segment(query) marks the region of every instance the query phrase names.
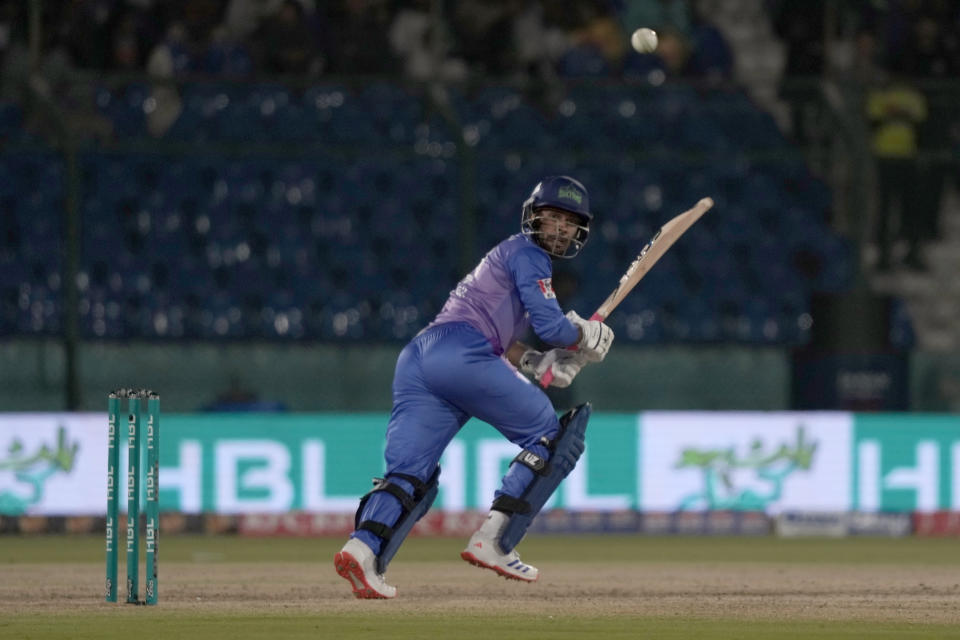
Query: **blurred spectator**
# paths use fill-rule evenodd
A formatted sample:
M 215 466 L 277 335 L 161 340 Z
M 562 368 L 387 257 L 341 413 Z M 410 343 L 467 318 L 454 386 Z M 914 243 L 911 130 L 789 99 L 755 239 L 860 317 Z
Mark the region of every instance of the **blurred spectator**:
M 850 119 L 851 126 L 864 123 L 863 118 L 867 115 L 866 102 L 868 91 L 883 83 L 886 75 L 881 65 L 880 44 L 876 33 L 868 28 L 860 28 L 850 42 L 849 50 L 835 58 L 831 67 L 832 85 L 842 94 L 846 112 L 858 116 Z M 861 129 L 862 138 L 869 136 Z
M 547 76 L 553 77 L 556 63 L 571 45 L 565 30 L 547 21 L 547 14 L 541 2 L 534 0 L 528 0 L 518 13 L 513 25 L 513 39 L 519 66 L 540 79 Z
M 467 62 L 476 73 L 498 77 L 503 77 L 513 71 L 517 65 L 516 44 L 513 36 L 514 22 L 519 13 L 523 3 L 519 0 L 461 0 L 456 3 L 451 16 L 451 23 L 455 44 L 454 51 Z
M 858 141 L 870 141 L 873 123 L 867 118 L 867 93 L 882 84 L 886 75 L 880 64 L 880 48 L 877 36 L 871 29 L 861 28 L 853 38 L 847 55 L 837 57 L 831 69 L 830 91 L 835 89 L 842 98 L 842 109 L 837 110 L 848 115 L 846 121 L 852 136 Z M 866 188 L 873 168 L 871 164 L 857 161 L 848 166 L 855 180 Z
M 198 51 L 202 51 L 210 39 L 212 31 L 220 24 L 223 12 L 224 0 L 190 0 L 189 2 L 177 3 L 171 3 L 173 7 L 167 7 L 168 15 L 168 20 L 175 20 L 181 23 L 186 31 L 189 41 L 197 45 Z
M 203 53 L 199 69 L 204 73 L 210 75 L 232 77 L 240 77 L 249 76 L 253 71 L 253 62 L 249 51 L 243 43 L 235 39 L 230 30 L 225 25 L 219 25 L 213 29 L 209 43 Z
M 303 6 L 295 0 L 285 0 L 276 13 L 266 18 L 261 24 L 257 39 L 259 44 L 263 70 L 268 73 L 317 75 L 323 70 L 324 64 L 321 47 L 317 41 L 316 30 L 311 28 L 314 15 L 307 14 Z
M 113 123 L 98 110 L 96 102 L 96 88 L 93 83 L 78 83 L 73 81 L 76 71 L 64 46 L 56 46 L 42 53 L 40 59 L 34 62 L 26 45 L 16 40 L 5 57 L 0 74 L 4 95 L 32 107 L 25 110 L 23 125 L 25 129 L 56 145 L 62 143 L 62 135 L 68 132 L 76 139 L 106 139 L 114 135 Z
M 890 268 L 894 224 L 909 247 L 905 262 L 910 267 L 922 269 L 923 265 L 920 257 L 921 229 L 915 209 L 917 194 L 917 138 L 919 125 L 927 119 L 927 108 L 924 96 L 901 74 L 891 74 L 886 83 L 869 91 L 867 98 L 867 116 L 874 125 L 872 148 L 876 165 L 879 199 L 876 239 L 879 251 L 878 267 L 883 270 Z
M 907 46 L 904 51 L 897 53 L 903 56 L 905 69 L 918 78 L 955 78 L 960 71 L 957 67 L 956 39 L 947 36 L 949 34 L 933 15 L 921 15 L 916 20 Z
M 147 65 L 147 73 L 153 77 L 168 79 L 181 74 L 189 69 L 190 59 L 183 46 L 186 35 L 185 31 L 179 23 L 173 23 L 169 28 L 165 39 L 154 48 L 150 55 Z M 151 96 L 153 108 L 147 111 L 146 116 L 147 131 L 154 137 L 162 137 L 180 115 L 182 108 L 182 102 L 177 88 L 173 83 L 161 82 L 153 86 Z
M 116 2 L 112 0 L 91 0 L 87 2 L 67 2 L 59 8 L 57 36 L 67 47 L 75 63 L 81 68 L 107 68 L 112 57 L 111 47 L 113 42 L 112 31 L 115 26 L 116 12 Z
M 668 76 L 679 77 L 689 74 L 690 43 L 682 33 L 673 29 L 668 29 L 660 33 L 656 54 L 662 61 Z
M 243 41 L 254 35 L 262 21 L 278 12 L 286 0 L 229 0 L 223 20 L 223 25 L 227 30 L 230 36 L 237 41 Z
M 531 102 L 538 105 L 548 113 L 554 113 L 566 94 L 566 90 L 560 81 L 557 69 L 558 63 L 570 46 L 570 41 L 564 29 L 548 22 L 542 3 L 535 0 L 527 0 L 513 22 L 513 41 L 516 53 L 516 80 L 527 85 L 527 95 Z
M 846 87 L 855 86 L 863 91 L 880 83 L 883 79 L 883 72 L 881 62 L 880 48 L 875 32 L 868 30 L 861 30 L 855 35 L 853 43 L 853 55 L 851 63 L 844 78 Z
M 818 95 L 816 84 L 810 81 L 823 74 L 825 57 L 825 24 L 826 0 L 807 0 L 803 3 L 787 0 L 773 0 L 769 4 L 774 31 L 786 46 L 786 62 L 779 94 L 789 105 L 791 116 L 791 132 L 795 141 L 802 144 L 808 141 L 812 134 L 812 120 L 817 117 Z
M 452 36 L 448 26 L 441 19 L 434 19 L 430 11 L 431 0 L 409 0 L 403 4 L 394 17 L 389 30 L 389 38 L 391 49 L 403 62 L 404 73 L 411 79 L 419 81 L 434 79 L 444 81 L 461 81 L 467 78 L 468 70 L 463 60 L 450 55 L 453 44 Z
M 148 59 L 148 69 L 151 73 L 160 77 L 174 77 L 187 75 L 194 70 L 195 64 L 187 38 L 187 31 L 180 22 L 172 22 L 167 29 L 165 36 L 152 50 Z
M 3 3 L 0 7 L 0 64 L 1 66 L 5 55 L 12 45 L 18 17 L 18 12 L 20 7 L 19 3 Z
M 112 43 L 112 57 L 110 67 L 115 70 L 123 72 L 134 72 L 143 69 L 145 56 L 141 49 L 140 39 L 138 35 L 136 18 L 128 12 L 120 21 L 117 27 L 113 32 Z
M 602 0 L 582 0 L 565 7 L 564 21 L 568 26 L 571 46 L 560 62 L 560 73 L 565 76 L 600 76 L 621 75 L 628 50 L 627 40 L 619 20 L 608 4 Z
M 732 51 L 722 33 L 713 24 L 706 20 L 701 12 L 694 9 L 690 23 L 690 34 L 692 49 L 688 63 L 687 70 L 690 75 L 714 81 L 726 81 L 732 78 L 734 60 Z M 684 32 L 679 27 L 677 31 Z
M 581 0 L 576 3 L 544 3 L 537 0 L 470 0 L 466 2 L 458 2 L 453 18 L 456 51 L 477 74 L 498 77 L 511 77 L 520 82 L 531 81 L 550 84 L 556 79 L 558 62 L 576 45 L 583 44 L 606 72 L 607 64 L 602 61 L 604 42 L 610 38 L 597 32 L 597 14 L 593 0 Z
M 392 17 L 387 0 L 339 0 L 327 14 L 331 24 L 336 26 L 331 29 L 328 72 L 336 74 L 387 74 L 396 72 L 399 66 L 396 57 L 390 53 L 388 34 Z
M 914 24 L 913 35 L 904 57 L 904 66 L 912 76 L 929 81 L 923 86 L 928 106 L 928 117 L 923 123 L 919 132 L 918 180 L 916 210 L 921 237 L 925 240 L 931 240 L 939 236 L 939 215 L 942 196 L 949 167 L 948 159 L 951 129 L 954 121 L 958 119 L 956 102 L 953 98 L 953 91 L 929 80 L 956 79 L 960 73 L 946 31 L 939 21 L 937 14 L 920 15 Z
M 826 0 L 806 0 L 801 3 L 789 0 L 771 0 L 768 4 L 775 33 L 784 41 L 787 48 L 787 58 L 784 73 L 789 76 L 811 76 L 820 75 L 824 69 L 825 49 L 824 45 Z

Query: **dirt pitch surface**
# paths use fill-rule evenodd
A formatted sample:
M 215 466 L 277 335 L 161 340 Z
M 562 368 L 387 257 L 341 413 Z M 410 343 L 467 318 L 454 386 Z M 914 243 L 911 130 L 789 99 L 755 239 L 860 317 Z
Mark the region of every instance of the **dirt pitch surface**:
M 334 573 L 332 563 L 256 562 L 176 562 L 161 565 L 161 605 L 164 610 L 217 614 L 246 613 L 353 613 L 378 611 L 395 615 L 436 614 L 488 615 L 492 612 L 546 616 L 604 617 L 609 616 L 719 618 L 753 620 L 830 620 L 960 624 L 960 573 L 955 566 L 878 566 L 729 563 L 541 563 L 542 579 L 533 585 L 509 581 L 458 560 L 446 562 L 394 562 L 387 578 L 400 589 L 398 597 L 390 601 L 358 601 L 352 597 L 348 584 Z M 119 606 L 102 602 L 102 564 L 25 564 L 5 565 L 0 583 L 0 617 L 17 614 L 61 615 Z

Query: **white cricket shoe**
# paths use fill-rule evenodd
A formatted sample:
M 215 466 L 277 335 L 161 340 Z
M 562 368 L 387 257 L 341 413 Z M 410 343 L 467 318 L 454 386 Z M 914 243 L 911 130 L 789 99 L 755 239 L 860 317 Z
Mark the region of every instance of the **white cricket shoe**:
M 487 520 L 481 528 L 472 535 L 466 548 L 461 553 L 461 558 L 478 567 L 490 569 L 494 571 L 505 578 L 528 582 L 535 582 L 539 576 L 539 570 L 535 567 L 521 562 L 519 555 L 515 549 L 505 555 L 501 550 L 497 542 L 501 530 L 506 521 L 506 515 L 492 510 Z
M 335 556 L 334 561 L 336 572 L 351 583 L 354 596 L 359 599 L 387 599 L 395 597 L 398 589 L 386 583 L 383 576 L 376 571 L 376 557 L 371 549 L 364 542 L 352 537 Z

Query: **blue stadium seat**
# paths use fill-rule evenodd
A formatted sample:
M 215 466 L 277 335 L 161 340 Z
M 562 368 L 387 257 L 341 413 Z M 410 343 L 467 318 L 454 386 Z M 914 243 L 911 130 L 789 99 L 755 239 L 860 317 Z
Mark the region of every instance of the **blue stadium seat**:
M 80 154 L 83 227 L 84 335 L 111 337 L 308 338 L 326 340 L 396 340 L 411 336 L 435 312 L 460 274 L 461 170 L 454 140 L 462 134 L 476 154 L 476 251 L 481 253 L 518 227 L 520 205 L 538 178 L 551 173 L 573 173 L 589 186 L 598 220 L 582 260 L 570 262 L 568 275 L 582 284 L 568 299 L 586 314 L 604 295 L 583 282 L 614 281 L 659 226 L 704 195 L 713 195 L 718 206 L 677 245 L 612 319 L 627 340 L 645 343 L 675 341 L 798 344 L 809 338 L 799 321 L 813 292 L 840 291 L 851 285 L 854 266 L 849 243 L 828 228 L 830 192 L 743 92 L 644 82 L 627 85 L 587 79 L 574 83 L 554 114 L 513 87 L 492 86 L 473 93 L 451 91 L 451 104 L 464 128 L 460 132 L 428 108 L 415 89 L 380 80 L 352 88 L 325 81 L 303 91 L 274 84 L 187 83 L 182 87 L 183 113 L 167 135 L 171 141 L 293 143 L 310 152 L 280 157 L 257 153 L 226 157 L 217 152 L 158 154 L 90 151 Z M 0 297 L 19 306 L 0 315 L 0 330 L 52 331 L 57 325 L 60 225 L 65 167 L 57 155 L 0 155 L 0 206 L 16 215 L 0 224 Z M 101 89 L 96 99 L 123 141 L 143 137 L 148 84 Z M 0 102 L 0 139 L 7 140 L 23 125 L 19 109 Z M 31 284 L 23 310 L 9 265 L 28 264 L 24 279 Z M 596 72 L 580 51 L 568 62 L 581 76 Z
M 146 135 L 146 112 L 150 107 L 145 103 L 150 96 L 150 86 L 142 83 L 132 83 L 126 86 L 113 88 L 103 87 L 98 88 L 95 95 L 96 105 L 100 112 L 111 121 L 115 135 L 127 138 L 137 138 Z
M 381 139 L 389 141 L 394 144 L 408 144 L 413 142 L 416 129 L 422 118 L 422 98 L 411 93 L 410 89 L 388 82 L 373 82 L 363 88 L 358 96 L 358 103 L 373 123 Z

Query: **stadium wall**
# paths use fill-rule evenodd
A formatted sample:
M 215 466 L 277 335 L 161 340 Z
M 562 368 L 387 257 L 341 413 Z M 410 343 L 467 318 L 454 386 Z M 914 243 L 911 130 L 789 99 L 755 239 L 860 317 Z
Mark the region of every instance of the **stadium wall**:
M 291 411 L 387 411 L 390 406 L 390 385 L 400 345 L 207 342 L 144 343 L 84 342 L 79 347 L 81 410 L 103 411 L 106 393 L 118 386 L 146 386 L 163 393 L 165 410 L 183 413 L 230 405 L 228 401 L 241 395 L 262 407 L 270 406 Z M 791 352 L 783 348 L 710 345 L 637 346 L 624 344 L 614 349 L 601 367 L 588 367 L 570 389 L 552 393 L 557 407 L 589 400 L 607 411 L 676 410 L 791 410 Z M 63 347 L 56 338 L 0 341 L 0 411 L 61 411 L 66 409 Z M 915 351 L 910 352 L 908 390 L 911 410 L 927 412 L 960 412 L 960 354 Z
M 104 411 L 107 392 L 117 387 L 147 387 L 161 392 L 165 412 L 188 412 L 224 406 L 238 400 L 295 411 L 389 411 L 393 368 L 402 345 L 202 342 L 140 343 L 84 342 L 79 351 L 82 410 Z M 789 410 L 789 355 L 781 349 L 727 346 L 694 346 L 639 347 L 624 345 L 612 351 L 602 366 L 586 368 L 574 386 L 554 396 L 556 406 L 569 406 L 588 400 L 607 411 L 635 411 L 645 409 L 751 410 Z M 59 341 L 23 340 L 0 343 L 0 411 L 56 411 L 65 409 L 63 352 Z

